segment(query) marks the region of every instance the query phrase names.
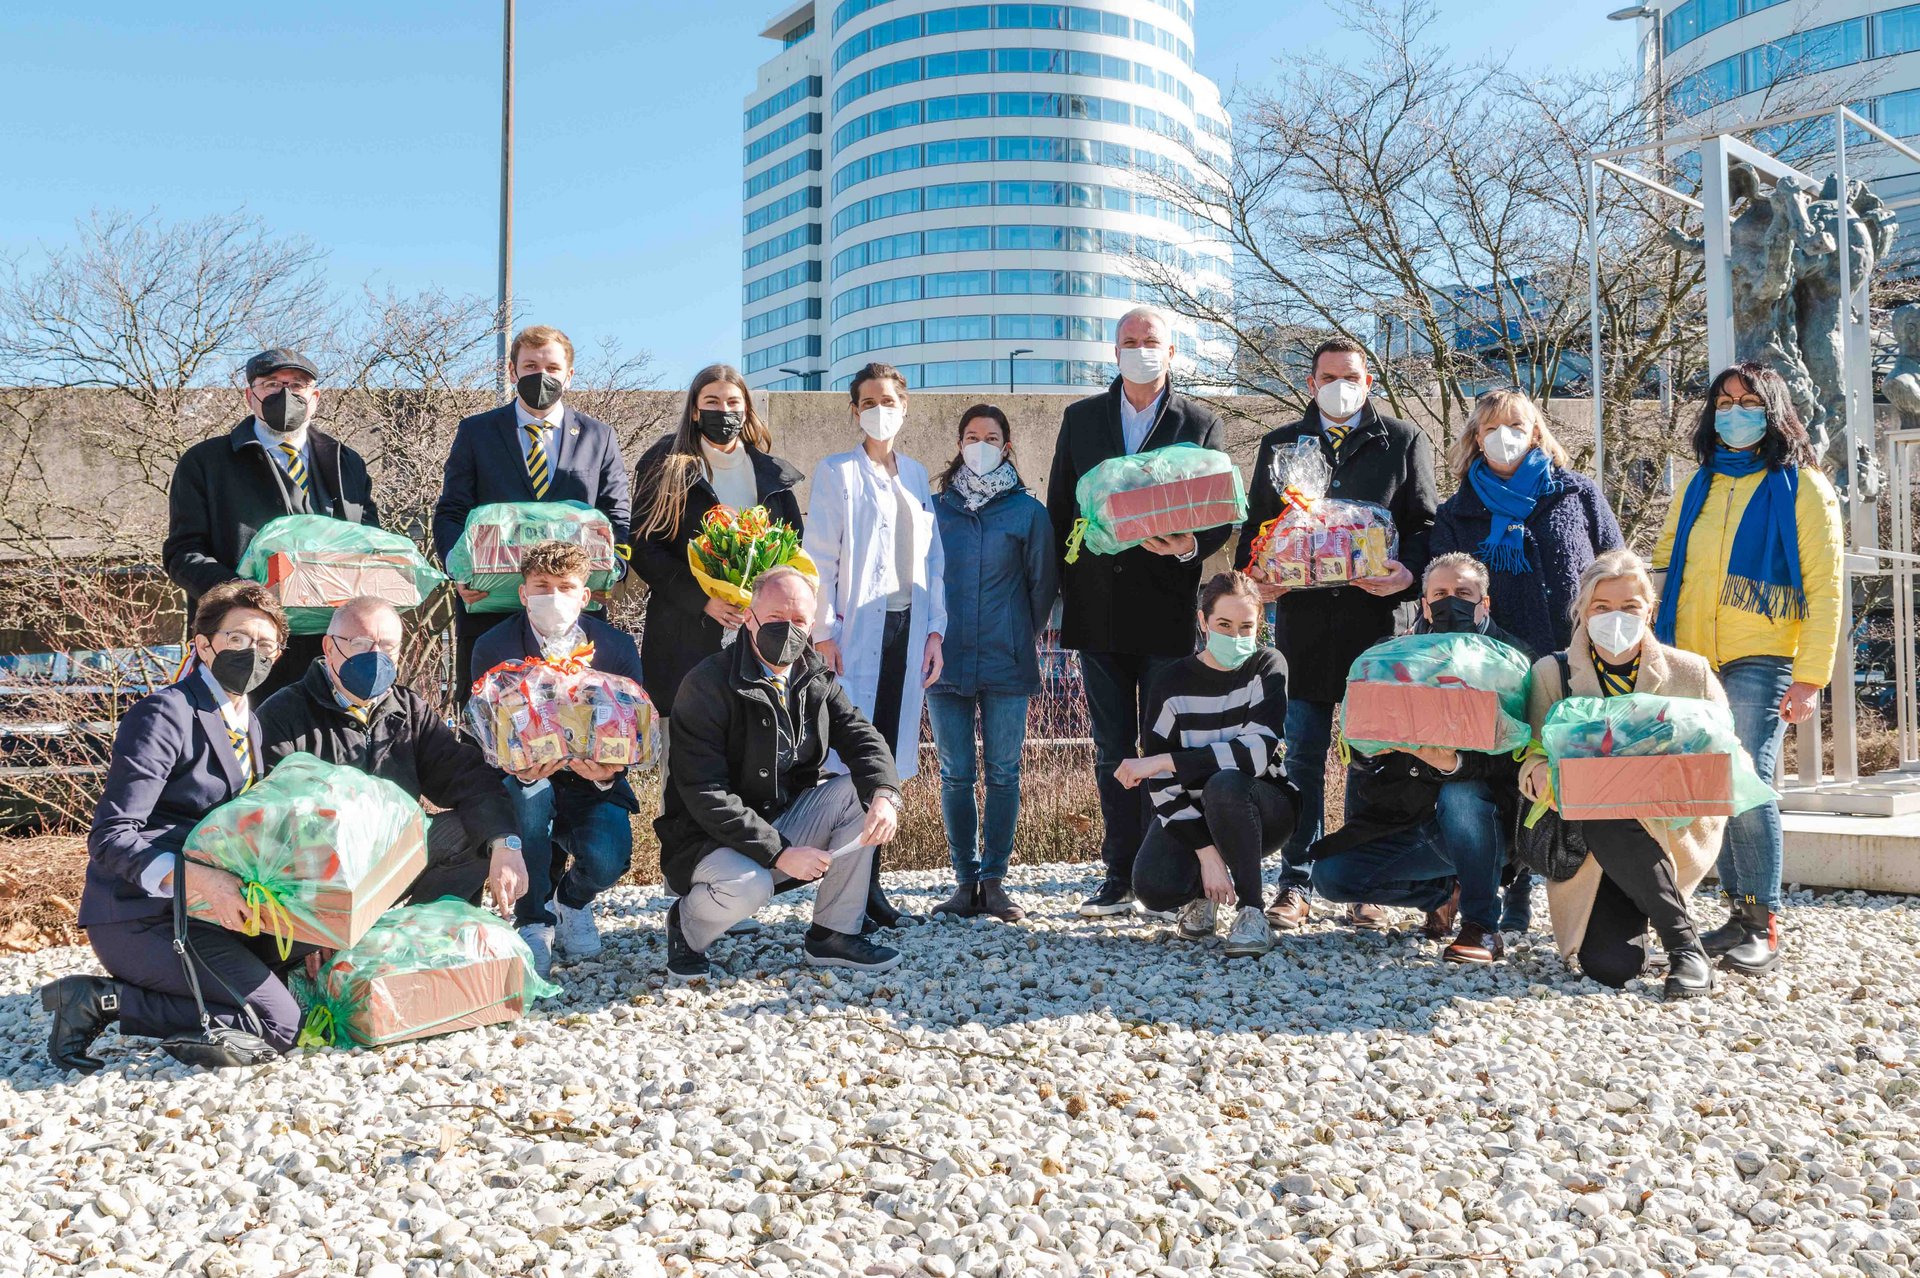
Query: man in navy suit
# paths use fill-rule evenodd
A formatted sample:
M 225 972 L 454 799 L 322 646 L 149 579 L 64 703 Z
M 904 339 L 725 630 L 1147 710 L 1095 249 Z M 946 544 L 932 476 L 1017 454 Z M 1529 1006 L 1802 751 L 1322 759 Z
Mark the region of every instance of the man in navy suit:
M 639 806 L 622 767 L 565 759 L 508 776 L 505 783 L 523 841 L 527 889 L 515 905 L 515 920 L 543 978 L 548 974 L 554 953 L 573 959 L 592 958 L 602 948 L 591 906 L 595 898 L 625 874 L 631 859 L 631 817 Z M 535 657 L 561 661 L 590 650 L 589 666 L 642 684 L 642 666 L 633 638 L 617 627 L 583 612 L 588 599 L 589 556 L 582 546 L 551 540 L 529 548 L 523 557 L 520 595 L 525 611 L 507 618 L 479 638 L 472 659 L 483 672 L 501 663 Z
M 624 560 L 630 521 L 629 478 L 614 431 L 607 424 L 567 407 L 562 398 L 573 376 L 574 349 L 564 332 L 548 326 L 529 326 L 513 338 L 508 363 L 517 382 L 514 402 L 461 420 L 444 471 L 443 488 L 434 510 L 433 533 L 436 550 L 443 564 L 462 534 L 469 514 L 477 507 L 494 503 L 575 500 L 595 507 L 607 517 Z M 482 594 L 462 588 L 455 616 L 455 692 L 460 703 L 467 699 L 475 668 L 474 641 L 503 618 L 491 614 L 469 615 L 465 606 L 478 602 Z

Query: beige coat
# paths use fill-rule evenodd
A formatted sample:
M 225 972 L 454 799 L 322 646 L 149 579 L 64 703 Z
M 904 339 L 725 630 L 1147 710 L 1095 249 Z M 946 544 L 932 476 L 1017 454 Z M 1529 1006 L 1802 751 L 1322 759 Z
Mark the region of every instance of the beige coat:
M 1661 646 L 1649 635 L 1643 642 L 1635 692 L 1707 699 L 1725 708 L 1728 704 L 1724 691 L 1706 660 L 1693 652 Z M 1714 864 L 1720 850 L 1726 817 L 1703 817 L 1675 830 L 1660 820 L 1641 824 L 1673 860 L 1681 893 L 1691 894 Z M 1537 661 L 1532 671 L 1529 709 L 1536 742 L 1550 706 L 1568 695 L 1597 697 L 1601 695 L 1584 623 L 1575 628 L 1567 651 L 1572 693 L 1562 690 L 1558 662 L 1552 655 Z M 1571 959 L 1580 949 L 1602 875 L 1601 867 L 1590 855 L 1570 880 L 1548 884 L 1550 920 L 1561 956 Z M 1544 787 L 1547 759 L 1537 753 L 1522 764 L 1521 781 L 1529 790 L 1535 777 Z

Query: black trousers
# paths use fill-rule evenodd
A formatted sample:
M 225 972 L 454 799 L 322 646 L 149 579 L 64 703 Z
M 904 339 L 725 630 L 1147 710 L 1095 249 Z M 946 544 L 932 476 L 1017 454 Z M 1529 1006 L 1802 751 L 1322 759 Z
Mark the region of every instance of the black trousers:
M 1104 828 L 1101 851 L 1108 886 L 1128 887 L 1132 882 L 1135 858 L 1150 820 L 1146 788 L 1127 790 L 1113 775 L 1121 761 L 1138 756 L 1143 726 L 1141 721 L 1147 684 L 1153 675 L 1177 658 L 1081 651 L 1080 659 L 1095 751 L 1094 769 Z
M 898 754 L 902 726 L 901 713 L 904 685 L 908 672 L 912 612 L 910 608 L 886 613 L 873 719 L 890 750 Z M 908 748 L 918 749 L 918 723 L 909 728 L 915 738 Z
M 518 617 L 518 612 L 498 613 L 469 613 L 457 597 L 454 604 L 454 686 L 455 704 L 463 708 L 470 698 L 475 673 L 472 669 L 473 651 L 478 638 L 500 622 Z
M 1262 858 L 1278 850 L 1295 826 L 1298 811 L 1289 792 L 1279 784 L 1230 769 L 1217 772 L 1204 785 L 1202 804 L 1208 835 L 1231 873 L 1240 907 L 1260 908 L 1262 904 Z M 1154 911 L 1174 911 L 1203 895 L 1198 854 L 1174 838 L 1158 819 L 1149 818 L 1149 827 L 1133 863 L 1133 889 L 1142 906 Z
M 1672 860 L 1637 820 L 1582 821 L 1581 826 L 1589 850 L 1603 870 L 1578 956 L 1582 972 L 1599 983 L 1619 989 L 1640 974 L 1646 954 L 1636 942 L 1651 924 L 1667 951 L 1698 946 L 1698 938 L 1684 895 L 1680 892 Z
M 469 835 L 457 812 L 447 811 L 430 816 L 427 825 L 427 865 L 407 889 L 400 903 L 409 904 L 428 902 L 451 896 L 479 906 L 489 870 L 491 853 L 486 844 Z
M 253 1026 L 241 1010 L 242 1002 L 252 1009 L 269 1043 L 284 1053 L 292 1047 L 300 1029 L 301 1011 L 284 979 L 315 947 L 293 945 L 289 958 L 282 960 L 271 934 L 250 938 L 211 924 L 189 920 L 187 934 L 208 1013 L 215 1024 L 252 1031 Z M 90 945 L 116 983 L 120 1004 L 120 1030 L 124 1035 L 163 1038 L 200 1030 L 199 1016 L 180 958 L 172 949 L 172 920 L 170 914 L 129 922 L 95 925 L 87 930 Z

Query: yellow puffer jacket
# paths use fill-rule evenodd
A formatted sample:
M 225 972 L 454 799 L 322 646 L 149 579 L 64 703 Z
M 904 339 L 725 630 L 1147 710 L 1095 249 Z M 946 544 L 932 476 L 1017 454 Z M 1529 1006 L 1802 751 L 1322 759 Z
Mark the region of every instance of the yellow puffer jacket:
M 1802 581 L 1807 605 L 1805 619 L 1773 618 L 1723 605 L 1719 600 L 1740 518 L 1766 472 L 1740 477 L 1713 475 L 1706 502 L 1692 529 L 1678 603 L 1674 646 L 1704 655 L 1716 670 L 1735 660 L 1761 655 L 1792 658 L 1792 680 L 1824 688 L 1830 681 L 1841 629 L 1840 587 L 1843 546 L 1841 520 L 1834 488 L 1819 470 L 1802 467 L 1795 510 Z M 1653 559 L 1656 573 L 1668 570 L 1684 485 L 1672 501 Z

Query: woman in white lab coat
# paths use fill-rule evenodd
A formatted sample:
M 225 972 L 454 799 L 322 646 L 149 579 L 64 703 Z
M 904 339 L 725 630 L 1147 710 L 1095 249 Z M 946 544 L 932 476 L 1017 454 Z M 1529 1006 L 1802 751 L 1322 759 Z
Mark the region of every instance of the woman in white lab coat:
M 903 375 L 891 366 L 873 363 L 856 373 L 850 387 L 851 413 L 864 435 L 860 447 L 824 458 L 813 473 L 803 546 L 820 573 L 819 609 L 812 635 L 817 651 L 893 749 L 901 781 L 917 775 L 924 692 L 942 672 L 941 640 L 947 621 L 942 581 L 944 560 L 925 467 L 893 449 L 909 398 Z M 902 919 L 880 891 L 877 855 L 869 904 L 869 925 L 890 928 Z

